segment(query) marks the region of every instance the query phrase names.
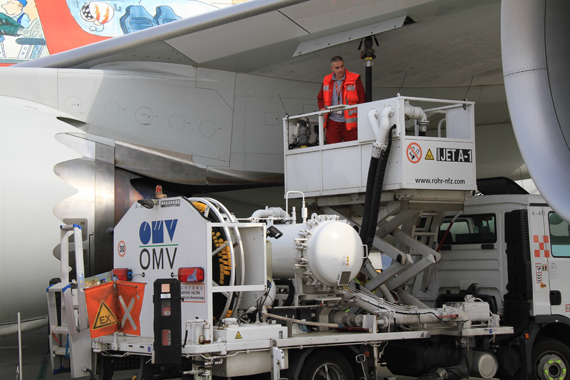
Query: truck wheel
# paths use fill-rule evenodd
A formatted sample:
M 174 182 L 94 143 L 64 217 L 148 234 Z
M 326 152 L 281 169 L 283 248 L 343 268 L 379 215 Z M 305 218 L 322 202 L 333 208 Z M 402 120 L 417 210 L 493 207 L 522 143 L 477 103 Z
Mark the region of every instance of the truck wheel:
M 299 379 L 302 380 L 318 380 L 322 379 L 331 380 L 354 380 L 354 377 L 352 369 L 347 359 L 334 350 L 319 350 L 307 358 L 301 372 Z
M 533 347 L 532 359 L 534 370 L 533 376 L 530 379 L 545 380 L 569 380 L 570 372 L 570 348 L 556 339 L 542 339 Z

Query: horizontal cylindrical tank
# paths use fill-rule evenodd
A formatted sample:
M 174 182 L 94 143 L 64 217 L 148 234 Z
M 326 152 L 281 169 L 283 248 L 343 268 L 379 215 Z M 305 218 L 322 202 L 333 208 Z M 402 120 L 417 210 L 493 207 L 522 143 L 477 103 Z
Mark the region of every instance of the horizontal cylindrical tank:
M 272 241 L 272 269 L 274 278 L 294 278 L 296 265 L 307 266 L 313 277 L 323 284 L 333 286 L 339 284 L 339 278 L 343 277 L 342 283 L 346 283 L 357 275 L 362 265 L 364 258 L 364 251 L 361 240 L 357 232 L 347 223 L 335 220 L 326 220 L 314 218 L 306 223 L 301 224 L 279 225 L 275 226 L 284 234 L 281 238 Z

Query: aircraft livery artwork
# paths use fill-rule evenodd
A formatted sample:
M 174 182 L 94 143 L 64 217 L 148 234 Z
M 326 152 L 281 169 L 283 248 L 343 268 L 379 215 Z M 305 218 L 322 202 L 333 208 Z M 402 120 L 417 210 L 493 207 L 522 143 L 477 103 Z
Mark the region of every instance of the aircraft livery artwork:
M 98 41 L 126 34 L 190 17 L 214 10 L 219 7 L 202 2 L 182 0 L 121 0 L 99 1 L 77 0 L 0 0 L 0 66 L 5 66 L 57 53 Z

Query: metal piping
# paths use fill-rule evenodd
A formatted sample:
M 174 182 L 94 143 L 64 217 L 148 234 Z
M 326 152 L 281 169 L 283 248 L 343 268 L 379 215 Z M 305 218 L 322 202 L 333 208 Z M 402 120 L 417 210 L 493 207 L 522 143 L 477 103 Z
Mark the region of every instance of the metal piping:
M 282 219 L 289 220 L 290 218 L 289 214 L 286 211 L 279 207 L 267 207 L 264 209 L 257 210 L 247 219 L 252 221 L 262 219 Z
M 438 124 L 438 137 L 441 137 L 441 127 L 443 122 L 446 122 L 446 118 L 444 118 L 440 120 Z
M 405 115 L 409 117 L 410 119 L 414 119 L 418 120 L 419 123 L 428 123 L 427 117 L 425 113 L 422 108 L 409 105 L 410 104 L 405 104 L 404 107 L 404 111 Z
M 317 322 L 307 321 L 291 318 L 281 316 L 266 312 L 268 311 L 265 305 L 262 309 L 262 315 L 264 319 L 268 318 L 278 319 L 299 324 L 311 326 L 327 327 L 332 328 L 341 328 L 345 326 L 333 323 Z
M 390 122 L 389 118 L 394 115 L 394 109 L 391 105 L 387 105 L 382 111 L 380 118 L 380 123 L 378 123 L 378 119 L 379 113 L 376 108 L 371 109 L 368 113 L 368 120 L 373 131 L 376 137 L 376 141 L 373 143 L 375 150 L 372 155 L 377 159 L 380 155 L 380 151 L 386 147 L 386 141 L 388 132 L 390 129 Z
M 286 193 L 286 210 L 284 211 L 288 212 L 288 208 L 289 194 L 292 193 L 297 193 L 302 195 L 302 206 L 301 211 L 302 219 L 303 223 L 306 223 L 308 213 L 305 202 L 305 197 L 304 192 L 291 190 Z M 294 210 L 292 213 L 292 219 L 293 223 L 296 223 L 296 216 Z
M 355 298 L 351 300 L 352 304 L 378 316 L 377 323 L 380 326 L 390 323 L 391 324 L 411 325 L 429 323 L 442 323 L 446 322 L 457 323 L 463 323 L 465 327 L 470 327 L 471 323 L 470 319 L 463 310 L 454 308 L 436 309 L 425 309 L 421 311 L 411 310 L 407 312 L 388 309 L 381 309 L 374 305 L 363 300 Z

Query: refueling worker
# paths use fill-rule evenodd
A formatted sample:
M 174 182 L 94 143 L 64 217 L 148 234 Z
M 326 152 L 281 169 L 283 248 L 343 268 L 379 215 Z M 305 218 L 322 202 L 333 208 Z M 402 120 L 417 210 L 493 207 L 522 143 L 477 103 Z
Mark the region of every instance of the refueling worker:
M 318 96 L 318 106 L 320 111 L 328 109 L 326 107 L 342 104 L 355 105 L 365 102 L 365 93 L 360 75 L 349 71 L 345 69 L 342 57 L 338 56 L 334 56 L 330 61 L 332 73 L 324 77 L 323 84 Z M 326 140 L 328 144 L 355 140 L 358 138 L 357 129 L 357 108 L 333 112 L 324 115 L 325 119 L 324 127 L 326 134 Z

